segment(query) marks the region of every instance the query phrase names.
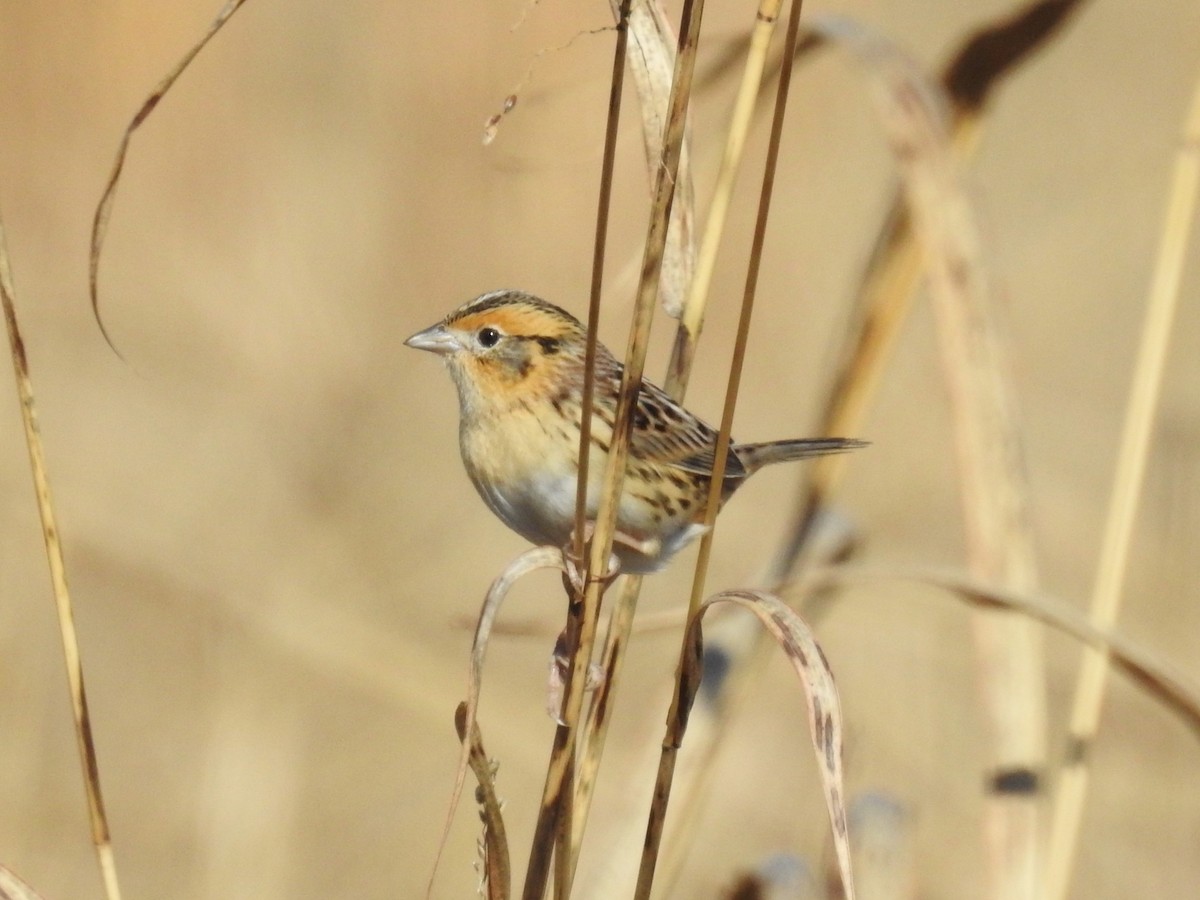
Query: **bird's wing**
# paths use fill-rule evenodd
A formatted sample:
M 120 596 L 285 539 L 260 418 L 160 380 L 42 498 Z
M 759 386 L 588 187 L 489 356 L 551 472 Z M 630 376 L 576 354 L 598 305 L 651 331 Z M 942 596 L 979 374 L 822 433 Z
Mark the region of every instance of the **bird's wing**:
M 630 449 L 632 458 L 662 465 L 685 472 L 710 476 L 714 467 L 717 431 L 669 398 L 663 390 L 648 382 L 643 382 L 634 418 Z M 748 474 L 741 461 L 732 450 L 726 458 L 725 479 L 741 479 Z

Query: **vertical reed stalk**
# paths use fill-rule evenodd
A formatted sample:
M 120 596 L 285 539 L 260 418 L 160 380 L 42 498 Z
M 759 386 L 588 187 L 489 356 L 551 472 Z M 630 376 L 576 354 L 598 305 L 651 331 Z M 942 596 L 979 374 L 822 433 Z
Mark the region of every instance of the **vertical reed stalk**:
M 561 723 L 556 733 L 523 891 L 524 900 L 539 900 L 544 895 L 554 835 L 569 839 L 571 833 L 569 804 L 573 801 L 572 771 L 587 668 L 593 649 L 600 602 L 615 531 L 617 508 L 624 478 L 633 413 L 640 389 L 652 317 L 658 292 L 666 237 L 677 177 L 704 0 L 686 0 L 681 14 L 680 35 L 664 142 L 662 165 L 656 171 L 654 196 L 639 285 L 603 485 L 583 583 L 578 593 L 572 589 L 567 632 L 571 664 L 567 673 Z M 557 885 L 562 897 L 570 894 L 569 849 L 564 860 L 561 845 Z
M 1162 379 L 1200 185 L 1200 86 L 1198 82 L 1184 128 L 1183 141 L 1177 156 L 1161 240 L 1149 296 L 1137 362 L 1126 411 L 1117 466 L 1091 602 L 1090 619 L 1095 628 L 1108 632 L 1117 621 L 1135 520 L 1162 383 Z M 1047 900 L 1060 900 L 1067 895 L 1090 772 L 1087 752 L 1097 732 L 1110 664 L 1109 652 L 1090 647 L 1084 651 L 1071 714 L 1066 759 L 1060 775 L 1052 817 L 1045 889 Z
M 589 457 L 595 375 L 595 359 L 612 187 L 628 41 L 628 24 L 631 0 L 623 0 L 617 12 L 616 30 L 617 36 L 614 54 L 597 210 L 590 289 L 579 451 L 575 514 L 574 551 L 577 559 L 583 560 L 585 551 L 584 539 L 586 522 Z
M 733 414 L 735 409 L 765 236 L 787 102 L 803 0 L 791 0 L 784 56 L 766 160 L 740 318 L 707 502 L 705 520 L 709 530 L 702 539 L 689 603 L 688 620 L 692 622 L 700 606 L 729 447 Z M 685 632 L 677 671 L 676 686 L 667 720 L 667 732 L 664 738 L 635 894 L 636 900 L 649 900 L 673 779 L 675 764 L 686 721 L 686 708 L 691 702 L 685 682 L 689 656 L 698 650 L 691 643 L 691 630 Z M 700 633 L 698 624 L 694 637 L 698 642 Z
M 760 0 L 741 81 L 732 112 L 726 143 L 710 206 L 692 283 L 688 290 L 664 387 L 674 399 L 681 400 L 685 392 L 703 323 L 713 272 L 746 141 L 762 84 L 771 39 L 774 33 L 782 0 Z
M 759 7 L 743 78 L 732 114 L 729 134 L 706 227 L 696 274 L 684 306 L 664 386 L 669 396 L 678 403 L 683 401 L 701 326 L 717 252 L 738 170 L 761 84 L 771 35 L 774 30 L 782 0 L 762 0 Z M 639 576 L 628 576 L 614 607 L 602 654 L 602 670 L 606 674 L 589 707 L 576 796 L 577 814 L 574 827 L 575 863 L 594 788 L 596 775 L 607 732 L 609 694 L 619 671 L 632 626 L 636 602 L 642 581 Z

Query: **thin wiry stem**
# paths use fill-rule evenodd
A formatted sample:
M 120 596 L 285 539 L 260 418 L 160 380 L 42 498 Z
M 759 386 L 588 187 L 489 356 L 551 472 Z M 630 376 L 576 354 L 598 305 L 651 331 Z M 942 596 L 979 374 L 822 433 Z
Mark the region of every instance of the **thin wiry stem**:
M 751 127 L 766 64 L 770 41 L 775 29 L 782 0 L 762 0 L 759 5 L 738 93 L 733 108 L 725 147 L 704 230 L 694 276 L 683 307 L 665 387 L 668 393 L 684 395 L 702 327 L 717 256 L 748 133 Z
M 589 459 L 595 377 L 595 363 L 600 305 L 615 159 L 628 41 L 628 20 L 632 0 L 622 0 L 616 23 L 617 40 L 615 45 L 597 212 L 587 325 L 584 384 L 583 388 L 575 515 L 574 546 L 576 558 L 582 560 L 585 552 L 584 541 L 586 517 Z
M 573 596 L 568 615 L 567 642 L 569 658 L 560 725 L 556 732 L 523 891 L 524 900 L 539 900 L 544 895 L 554 834 L 570 834 L 569 811 L 564 815 L 563 805 L 572 803 L 571 778 L 587 668 L 593 649 L 599 608 L 614 536 L 618 506 L 625 473 L 634 410 L 640 389 L 653 312 L 657 298 L 665 244 L 678 170 L 700 25 L 704 5 L 703 0 L 686 0 L 681 15 L 680 36 L 665 135 L 662 166 L 656 172 L 654 199 L 646 242 L 641 277 L 612 433 L 610 448 L 581 597 Z M 559 869 L 559 887 L 569 894 L 569 864 Z
M 1139 354 L 1127 406 L 1117 467 L 1090 607 L 1090 621 L 1097 629 L 1110 630 L 1116 623 L 1140 493 L 1142 486 L 1187 250 L 1195 216 L 1200 177 L 1200 85 L 1198 81 L 1184 129 L 1183 142 L 1178 152 L 1159 250 L 1148 301 Z M 1051 827 L 1046 882 L 1047 900 L 1066 897 L 1089 778 L 1086 749 L 1097 733 L 1110 663 L 1109 654 L 1102 649 L 1088 649 L 1083 657 L 1072 708 L 1066 762 L 1059 778 Z
M 751 56 L 747 59 L 742 85 L 732 113 L 729 135 L 714 198 L 706 225 L 696 276 L 688 292 L 663 388 L 675 402 L 682 402 L 691 370 L 715 260 L 731 196 L 762 79 L 770 37 L 774 30 L 781 0 L 766 0 L 760 7 L 753 34 Z M 599 763 L 607 733 L 609 701 L 629 638 L 641 582 L 640 576 L 628 576 L 610 617 L 601 663 L 605 676 L 589 707 L 585 728 L 585 741 L 576 791 L 575 860 L 594 788 Z M 702 278 L 703 286 L 697 288 L 697 281 Z
M 704 522 L 709 529 L 701 541 L 689 605 L 689 622 L 695 617 L 700 605 L 726 462 L 731 441 L 730 437 L 763 248 L 791 78 L 791 74 L 803 0 L 793 0 L 790 7 L 784 58 L 772 124 L 737 336 L 720 430 L 718 436 Z M 677 671 L 676 685 L 667 719 L 668 733 L 664 738 L 635 894 L 637 900 L 648 900 L 653 882 L 672 783 L 676 758 L 687 716 L 680 713 L 690 701 L 685 683 L 688 656 L 696 651 L 690 631 L 685 633 Z M 775 4 L 772 19 L 780 8 Z M 693 637 L 699 641 L 698 626 Z
M 108 346 L 121 358 L 120 353 L 108 332 L 100 313 L 98 280 L 99 264 L 118 187 L 129 147 L 134 134 L 199 53 L 220 30 L 228 20 L 243 4 L 246 0 L 227 0 L 202 37 L 188 51 L 145 99 L 125 129 L 101 198 L 94 212 L 89 257 L 89 289 L 93 315 Z
M 578 454 L 575 523 L 573 542 L 575 559 L 584 560 L 592 417 L 599 315 L 613 178 L 628 42 L 628 23 L 631 0 L 623 0 L 616 14 L 617 41 L 615 45 L 597 211 L 585 353 L 584 382 L 582 395 L 580 444 Z M 560 801 L 563 806 L 557 840 L 556 895 L 564 897 L 569 896 L 586 817 L 580 817 L 577 828 L 574 806 L 574 756 L 572 752 L 565 778 L 571 797 L 564 796 Z

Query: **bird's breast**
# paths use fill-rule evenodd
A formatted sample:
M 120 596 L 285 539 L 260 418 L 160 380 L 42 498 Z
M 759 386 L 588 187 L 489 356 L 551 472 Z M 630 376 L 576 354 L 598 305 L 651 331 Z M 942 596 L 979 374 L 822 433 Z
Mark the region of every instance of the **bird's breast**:
M 568 538 L 573 523 L 579 430 L 569 422 L 552 415 L 539 416 L 532 409 L 519 406 L 499 415 L 463 419 L 460 429 L 460 442 L 465 468 L 484 501 L 508 526 L 535 543 L 561 544 Z M 602 473 L 602 466 L 591 473 Z

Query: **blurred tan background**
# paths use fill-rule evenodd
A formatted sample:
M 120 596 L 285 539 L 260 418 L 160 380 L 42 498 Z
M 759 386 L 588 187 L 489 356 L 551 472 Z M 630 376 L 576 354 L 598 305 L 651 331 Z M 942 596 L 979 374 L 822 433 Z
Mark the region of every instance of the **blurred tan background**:
M 494 573 L 524 546 L 484 509 L 459 466 L 452 387 L 436 362 L 401 341 L 478 292 L 519 285 L 583 313 L 612 36 L 583 37 L 542 59 L 492 147 L 481 147 L 481 129 L 539 51 L 607 22 L 607 4 L 541 3 L 527 12 L 525 0 L 493 4 L 254 2 L 239 12 L 135 138 L 101 270 L 104 318 L 128 365 L 104 346 L 86 301 L 88 226 L 123 127 L 143 97 L 207 25 L 219 4 L 194 0 L 45 1 L 0 7 L 0 199 L 69 568 L 119 872 L 128 898 L 417 897 L 428 873 L 455 763 L 452 709 L 464 690 L 469 617 Z M 1200 6 L 1191 0 L 1135 4 L 1096 0 L 1000 94 L 974 174 L 996 263 L 1004 275 L 1045 588 L 1080 604 L 1090 590 L 1120 423 L 1180 123 L 1200 66 Z M 891 790 L 916 810 L 923 898 L 980 897 L 978 834 L 984 741 L 974 687 L 968 613 L 947 599 L 905 588 L 849 594 L 819 627 L 844 695 L 850 788 Z M 829 53 L 803 68 L 793 98 L 737 432 L 746 441 L 800 435 L 812 423 L 850 291 L 890 192 L 890 166 L 858 72 Z M 51 899 L 99 896 L 58 640 L 15 398 L 0 404 L 0 859 Z M 1200 897 L 1200 751 L 1190 733 L 1120 680 L 1107 706 L 1081 853 L 1077 898 Z M 1200 680 L 1200 458 L 1200 244 L 1194 244 L 1134 551 L 1123 631 Z M 931 320 L 923 304 L 907 328 L 844 493 L 874 564 L 960 561 L 959 511 Z M 784 849 L 818 859 L 827 829 L 804 731 L 800 694 L 780 662 L 731 741 L 681 896 L 710 897 L 764 854 Z M 548 639 L 520 638 L 492 647 L 482 715 L 521 869 L 553 727 L 543 711 Z M 618 775 L 638 749 L 657 744 L 663 709 L 639 699 L 661 694 L 678 639 L 667 633 L 637 639 L 594 820 L 603 832 L 623 799 L 649 793 Z M 738 585 L 771 550 L 798 473 L 783 468 L 758 477 L 724 513 L 710 584 Z M 1010 3 L 829 1 L 805 9 L 855 15 L 882 28 L 935 66 L 967 27 Z M 630 106 L 621 151 L 603 337 L 620 345 L 647 204 L 640 142 Z M 753 203 L 738 202 L 714 311 L 689 404 L 716 419 Z M 475 814 L 463 804 L 436 895 L 472 897 Z M 696 162 L 703 205 L 732 84 L 698 100 Z M 562 595 L 554 577 L 520 585 L 512 615 L 558 621 Z M 1070 690 L 1076 647 L 1048 639 L 1051 714 L 1059 724 Z M 750 5 L 709 4 L 702 57 L 751 21 Z M 648 584 L 642 608 L 662 611 L 682 602 L 690 573 L 683 562 Z M 660 321 L 650 372 L 661 373 L 669 329 Z M 588 846 L 583 867 L 595 873 L 604 851 Z M 765 121 L 750 151 L 761 160 Z

